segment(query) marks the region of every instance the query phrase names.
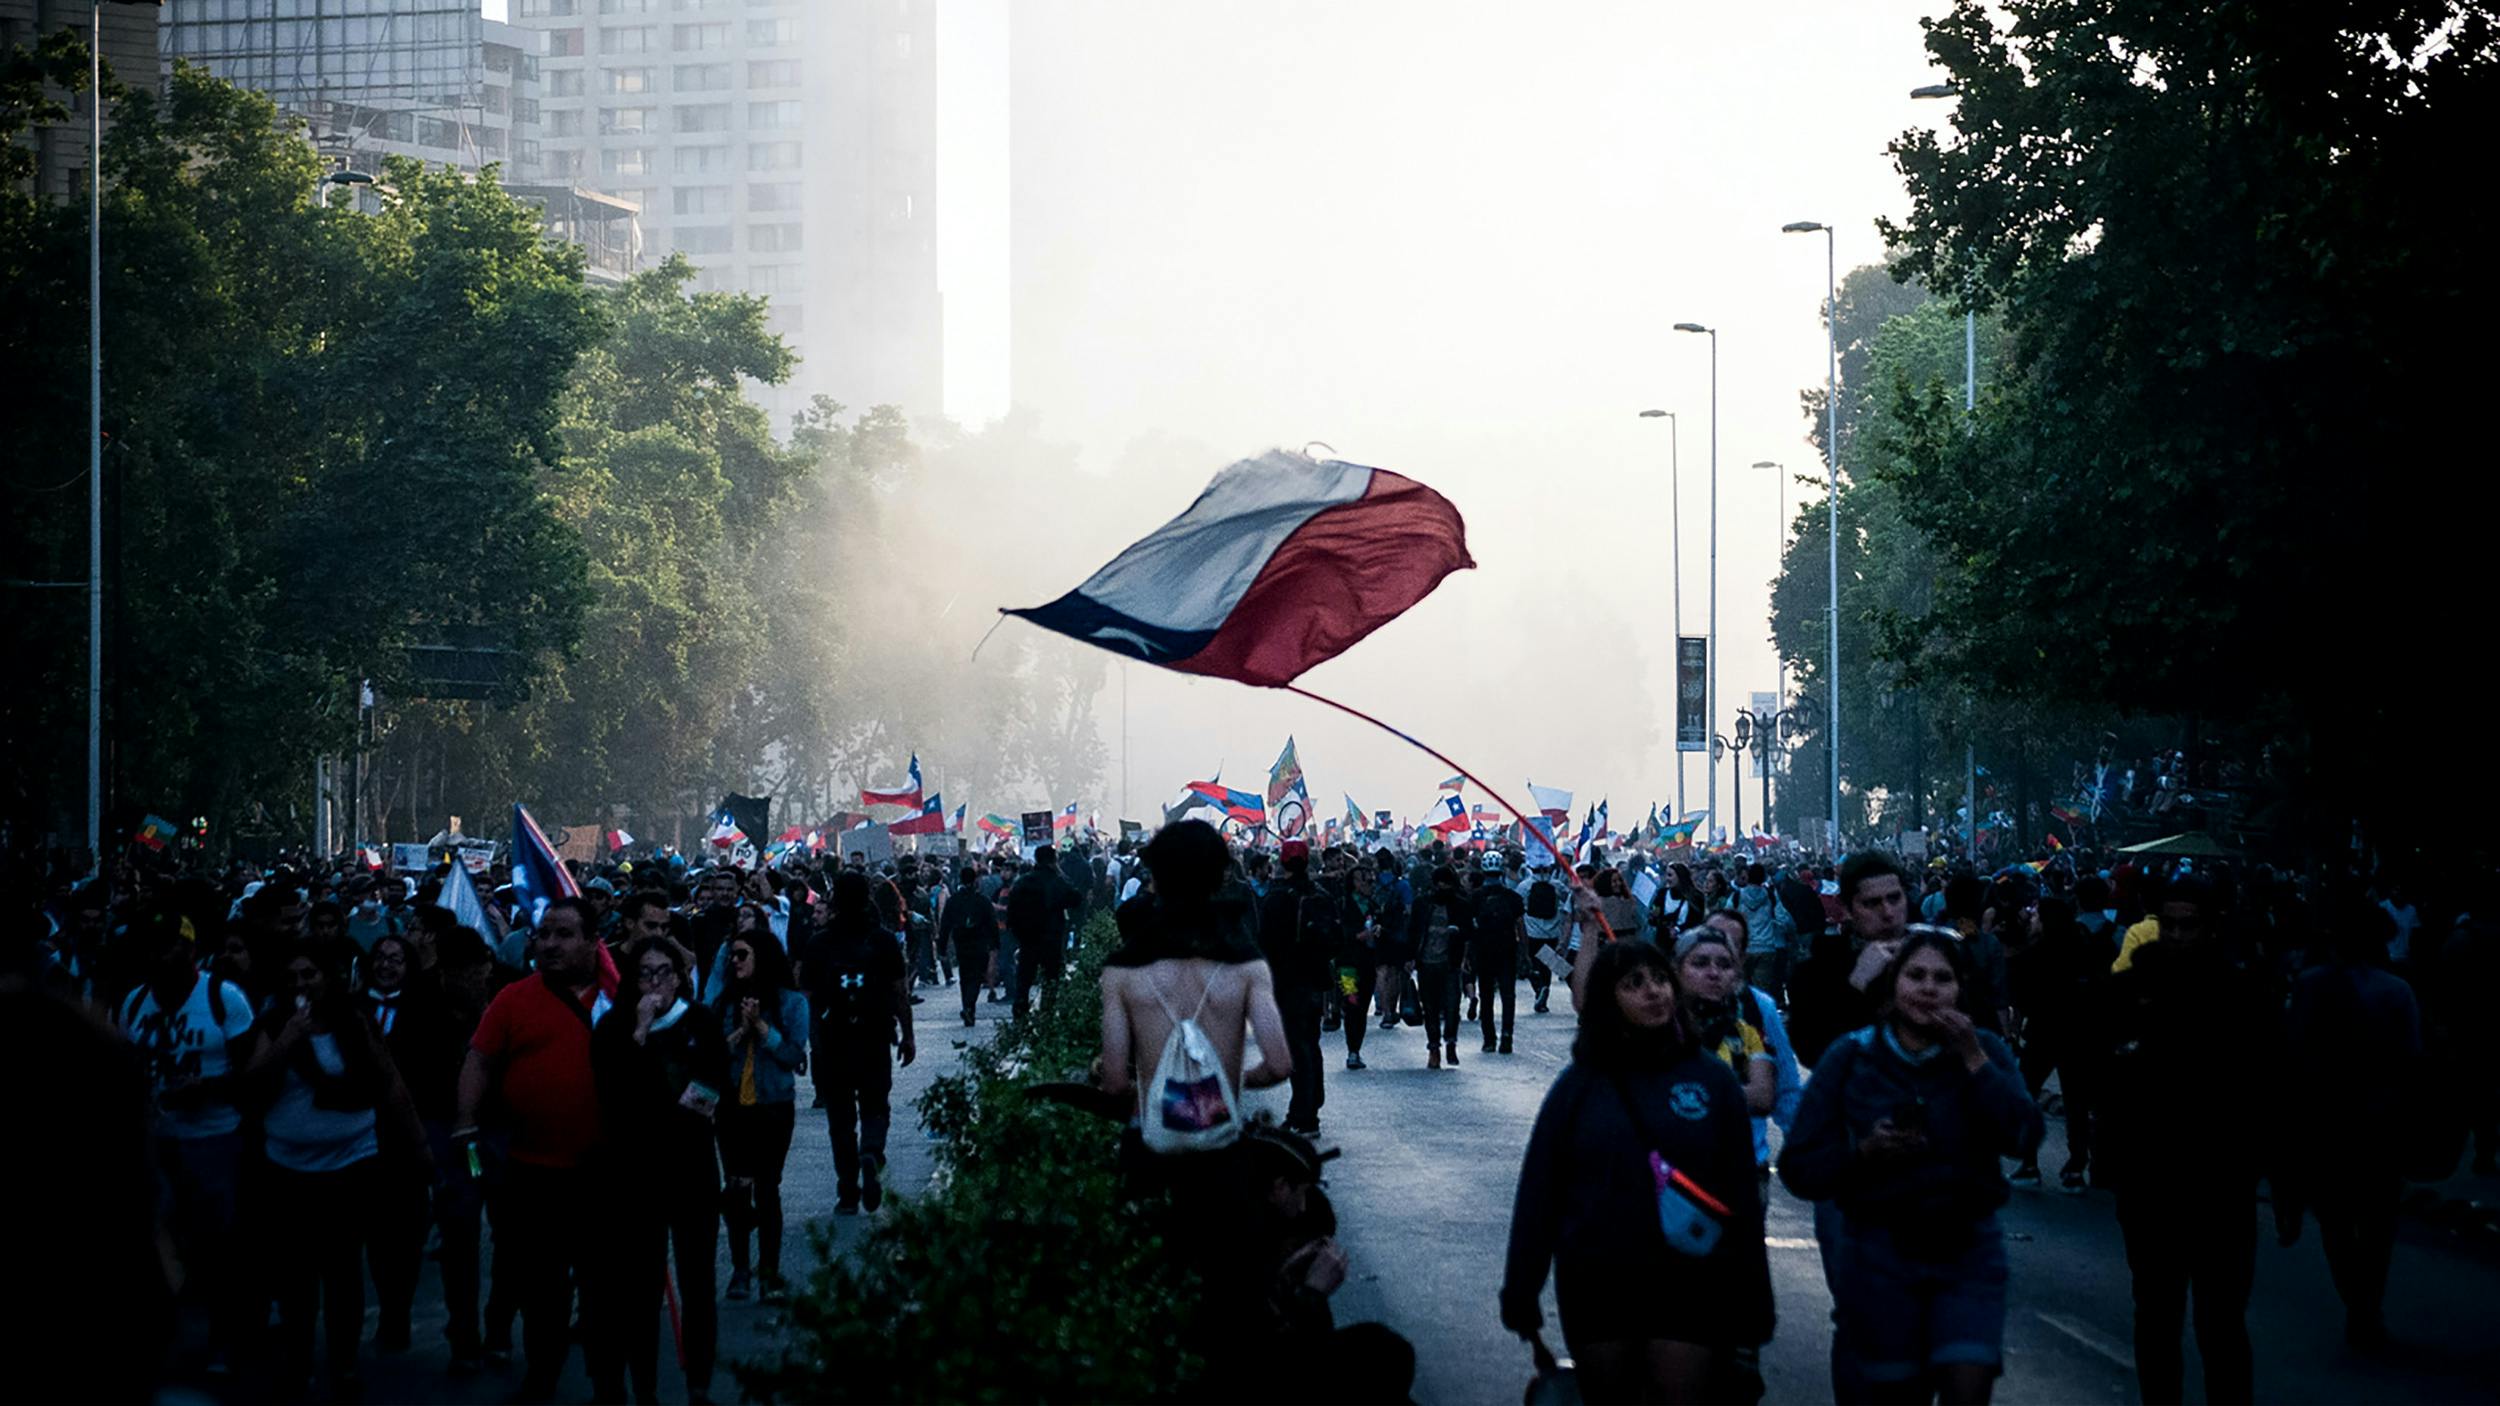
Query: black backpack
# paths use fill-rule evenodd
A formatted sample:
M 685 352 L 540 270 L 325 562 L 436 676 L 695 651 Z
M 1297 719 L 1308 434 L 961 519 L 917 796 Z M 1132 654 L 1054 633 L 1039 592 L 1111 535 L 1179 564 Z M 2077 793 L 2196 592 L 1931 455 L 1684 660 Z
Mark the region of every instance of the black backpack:
M 1558 916 L 1560 909 L 1559 895 L 1555 884 L 1549 879 L 1538 879 L 1531 883 L 1525 900 L 1527 916 L 1541 921 L 1550 920 Z

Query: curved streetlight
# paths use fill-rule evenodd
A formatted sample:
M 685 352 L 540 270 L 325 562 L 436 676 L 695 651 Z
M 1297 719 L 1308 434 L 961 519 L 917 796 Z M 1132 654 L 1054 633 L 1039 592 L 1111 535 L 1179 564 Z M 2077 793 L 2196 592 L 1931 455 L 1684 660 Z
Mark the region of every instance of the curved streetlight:
M 1711 390 L 1710 523 L 1708 606 L 1705 682 L 1707 720 L 1703 732 L 1708 736 L 1716 727 L 1716 694 L 1719 678 L 1716 623 L 1717 493 L 1716 453 L 1717 353 L 1717 329 L 1694 322 L 1673 323 L 1673 330 L 1710 337 Z M 1718 757 L 1714 750 L 1710 758 L 1708 777 L 1708 797 L 1705 808 L 1710 814 L 1709 824 L 1714 832 Z
M 1828 766 L 1830 842 L 1836 856 L 1840 847 L 1840 759 L 1838 597 L 1837 543 L 1837 314 L 1836 291 L 1836 233 L 1827 223 L 1798 220 L 1781 226 L 1784 233 L 1825 233 L 1827 244 L 1827 429 L 1825 450 L 1827 466 L 1827 505 L 1829 538 L 1827 564 L 1829 594 L 1828 600 L 1829 718 L 1826 745 Z
M 1680 545 L 1680 427 L 1675 412 L 1652 408 L 1639 411 L 1639 417 L 1646 419 L 1664 418 L 1669 422 L 1671 449 L 1671 557 L 1673 636 L 1680 639 L 1681 623 L 1680 591 L 1681 581 Z M 1676 752 L 1678 773 L 1676 794 L 1679 819 L 1686 811 L 1685 768 L 1683 752 L 1679 746 Z

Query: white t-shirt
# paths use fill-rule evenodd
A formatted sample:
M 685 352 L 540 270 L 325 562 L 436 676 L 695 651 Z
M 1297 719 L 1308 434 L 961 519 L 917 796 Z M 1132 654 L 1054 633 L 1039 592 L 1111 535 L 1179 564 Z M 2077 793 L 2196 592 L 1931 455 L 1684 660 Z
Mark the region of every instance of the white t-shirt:
M 177 1078 L 217 1079 L 230 1073 L 229 1042 L 246 1034 L 253 1025 L 253 1011 L 242 989 L 202 974 L 195 980 L 188 997 L 169 1017 L 159 1007 L 153 989 L 144 986 L 123 1004 L 124 1028 L 149 1065 L 153 1092 L 161 1093 L 167 1081 Z M 240 1113 L 230 1101 L 211 1100 L 183 1110 L 158 1108 L 155 1125 L 161 1134 L 186 1140 L 233 1134 L 241 1125 Z M 221 1011 L 213 1007 L 210 992 L 212 981 L 220 988 Z

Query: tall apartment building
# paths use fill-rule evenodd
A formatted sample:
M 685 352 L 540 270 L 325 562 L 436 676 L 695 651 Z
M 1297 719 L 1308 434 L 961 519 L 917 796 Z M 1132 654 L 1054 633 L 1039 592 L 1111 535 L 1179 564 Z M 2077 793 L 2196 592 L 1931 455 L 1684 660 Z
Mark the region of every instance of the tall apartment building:
M 378 173 L 384 157 L 404 156 L 473 171 L 497 164 L 507 189 L 542 206 L 550 233 L 585 246 L 591 278 L 609 283 L 630 275 L 642 260 L 637 211 L 631 204 L 544 178 L 539 142 L 542 34 L 483 17 L 475 0 L 171 0 L 160 35 L 164 64 L 184 60 L 270 96 L 283 111 L 305 118 L 314 146 L 340 167 Z
M 699 287 L 767 295 L 774 324 L 802 358 L 790 384 L 762 397 L 779 424 L 820 392 L 856 409 L 889 402 L 928 416 L 942 409 L 942 336 L 935 248 L 935 0 L 510 0 L 513 23 L 542 32 L 542 178 L 587 186 L 638 205 L 652 256 L 681 251 L 697 266 Z
M 36 151 L 35 195 L 58 200 L 84 192 L 91 155 L 89 95 L 54 91 L 47 94 L 69 111 L 62 122 L 41 124 L 19 139 Z M 154 4 L 106 3 L 102 8 L 101 53 L 112 77 L 126 87 L 149 92 L 156 87 L 159 10 Z M 46 35 L 63 28 L 84 35 L 94 19 L 89 0 L 0 0 L 0 53 L 15 45 L 31 49 Z M 104 119 L 109 127 L 113 115 L 108 103 Z

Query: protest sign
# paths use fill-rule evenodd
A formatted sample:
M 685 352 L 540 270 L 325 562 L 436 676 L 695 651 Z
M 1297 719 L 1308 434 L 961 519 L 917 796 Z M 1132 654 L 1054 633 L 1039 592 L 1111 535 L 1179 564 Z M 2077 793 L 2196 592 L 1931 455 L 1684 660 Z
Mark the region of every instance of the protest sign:
M 392 872 L 403 875 L 416 875 L 429 870 L 432 862 L 430 848 L 424 844 L 394 843 L 390 846 L 390 857 Z
M 1050 845 L 1053 841 L 1053 813 L 1045 810 L 1020 813 L 1021 837 L 1027 848 Z

